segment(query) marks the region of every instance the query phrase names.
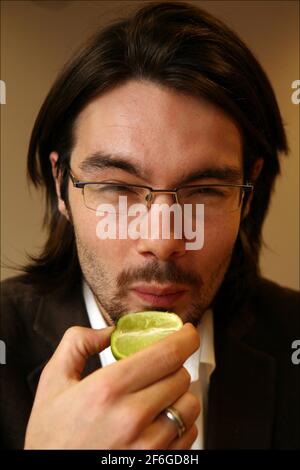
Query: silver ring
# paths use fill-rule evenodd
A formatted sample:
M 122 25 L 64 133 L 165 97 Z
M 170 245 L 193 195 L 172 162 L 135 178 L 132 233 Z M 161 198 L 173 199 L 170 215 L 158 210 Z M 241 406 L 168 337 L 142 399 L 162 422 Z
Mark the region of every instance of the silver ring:
M 178 437 L 180 438 L 186 430 L 186 428 L 182 419 L 178 411 L 173 407 L 169 407 L 164 410 L 164 413 L 168 419 L 169 419 L 176 425 Z

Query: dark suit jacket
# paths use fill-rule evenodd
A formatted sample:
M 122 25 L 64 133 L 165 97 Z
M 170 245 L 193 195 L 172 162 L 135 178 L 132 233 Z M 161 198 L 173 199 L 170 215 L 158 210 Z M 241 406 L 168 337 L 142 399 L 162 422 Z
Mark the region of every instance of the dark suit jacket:
M 300 366 L 294 365 L 291 360 L 293 340 L 300 339 L 299 316 L 299 294 L 270 282 L 260 279 L 240 310 L 225 327 L 222 321 L 222 312 L 214 312 L 216 368 L 211 377 L 206 425 L 206 448 L 228 449 L 255 448 L 300 448 L 300 387 L 299 378 Z M 1 375 L 1 419 L 0 426 L 2 448 L 23 448 L 25 432 L 40 374 L 44 366 L 51 356 L 67 328 L 73 325 L 90 326 L 80 285 L 71 292 L 61 288 L 50 294 L 39 295 L 33 286 L 24 283 L 24 276 L 2 282 L 2 305 L 0 338 L 6 342 L 6 365 L 0 365 Z M 87 375 L 101 366 L 98 354 L 90 358 L 83 375 Z

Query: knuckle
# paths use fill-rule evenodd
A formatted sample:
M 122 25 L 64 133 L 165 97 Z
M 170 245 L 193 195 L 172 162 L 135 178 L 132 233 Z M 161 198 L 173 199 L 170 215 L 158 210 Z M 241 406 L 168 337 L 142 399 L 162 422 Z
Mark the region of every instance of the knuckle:
M 64 334 L 64 335 L 63 339 L 67 341 L 74 342 L 80 338 L 80 339 L 82 338 L 83 328 L 81 327 L 75 326 L 71 326 L 73 327 L 68 328 Z
M 142 421 L 140 413 L 136 410 L 133 411 L 131 407 L 127 407 L 123 412 L 121 416 L 121 425 L 125 432 L 124 439 L 125 437 L 125 442 L 128 446 L 137 439 L 141 433 L 142 429 Z
M 102 382 L 100 388 L 96 387 L 97 388 L 93 388 L 93 392 L 92 392 L 95 396 L 95 401 L 101 406 L 109 406 L 113 404 L 116 400 L 118 395 L 117 392 L 116 388 L 112 382 L 106 379 L 106 380 Z
M 183 387 L 186 391 L 189 387 L 191 382 L 191 377 L 189 373 L 184 366 L 180 370 L 180 375 L 181 382 L 183 385 Z
M 174 368 L 174 365 L 180 362 L 182 354 L 181 353 L 178 343 L 174 342 L 170 343 L 162 350 L 161 355 L 161 361 L 163 362 L 167 369 L 171 369 Z
M 189 392 L 188 394 L 189 398 L 189 405 L 192 412 L 196 419 L 200 413 L 201 409 L 200 402 L 198 398 L 193 394 Z

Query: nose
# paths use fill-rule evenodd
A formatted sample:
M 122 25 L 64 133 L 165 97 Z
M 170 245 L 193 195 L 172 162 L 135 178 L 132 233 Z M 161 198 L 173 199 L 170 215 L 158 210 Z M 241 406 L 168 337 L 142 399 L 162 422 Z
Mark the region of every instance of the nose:
M 168 216 L 168 212 L 160 213 L 158 204 L 170 207 L 166 204 L 167 200 L 171 204 L 175 202 L 172 195 L 160 195 L 155 198 L 156 207 L 153 202 L 146 216 L 148 225 L 148 238 L 140 238 L 137 242 L 137 249 L 138 253 L 144 256 L 154 256 L 161 261 L 165 261 L 183 256 L 186 252 L 183 226 L 182 229 L 182 236 L 179 238 L 175 238 L 174 228 L 175 218 L 173 211 L 169 212 L 169 220 L 163 220 L 163 217 Z M 182 224 L 182 218 L 181 207 L 177 205 L 178 214 L 181 214 L 180 221 L 178 216 L 177 221 Z M 169 229 L 165 234 L 162 227 L 166 228 L 167 222 Z M 157 229 L 153 232 L 154 226 Z
M 173 238 L 169 240 L 157 239 L 152 239 L 140 239 L 137 243 L 137 249 L 138 253 L 144 256 L 154 256 L 161 261 L 165 261 L 183 256 L 185 252 L 185 244 L 183 240 L 177 240 Z

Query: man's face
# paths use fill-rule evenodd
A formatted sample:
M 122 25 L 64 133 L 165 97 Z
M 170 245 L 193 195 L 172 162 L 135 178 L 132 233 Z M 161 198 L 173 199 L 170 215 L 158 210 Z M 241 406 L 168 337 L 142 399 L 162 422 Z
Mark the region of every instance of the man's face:
M 87 106 L 77 118 L 75 130 L 75 144 L 71 159 L 71 171 L 81 181 L 111 181 L 149 186 L 155 189 L 172 189 L 184 184 L 227 183 L 215 170 L 227 168 L 241 171 L 238 183 L 242 183 L 242 142 L 240 133 L 233 121 L 217 108 L 206 101 L 187 96 L 149 82 L 130 81 L 96 99 Z M 85 206 L 81 190 L 74 188 L 70 181 L 69 192 L 69 202 L 75 233 L 79 259 L 84 276 L 95 296 L 97 302 L 108 323 L 115 322 L 123 313 L 145 310 L 168 310 L 179 314 L 184 322 L 190 321 L 196 325 L 204 312 L 210 305 L 222 281 L 230 261 L 240 222 L 240 211 L 220 214 L 213 219 L 205 220 L 204 229 L 205 235 L 203 248 L 199 250 L 186 250 L 186 239 L 176 239 L 171 235 L 170 239 L 112 239 L 100 240 L 95 232 L 100 216 Z M 104 169 L 88 158 L 98 152 L 112 156 Z M 158 194 L 154 202 L 173 204 L 172 195 Z M 190 175 L 208 171 L 210 175 L 189 179 Z M 130 163 L 130 167 L 113 163 L 115 159 Z

